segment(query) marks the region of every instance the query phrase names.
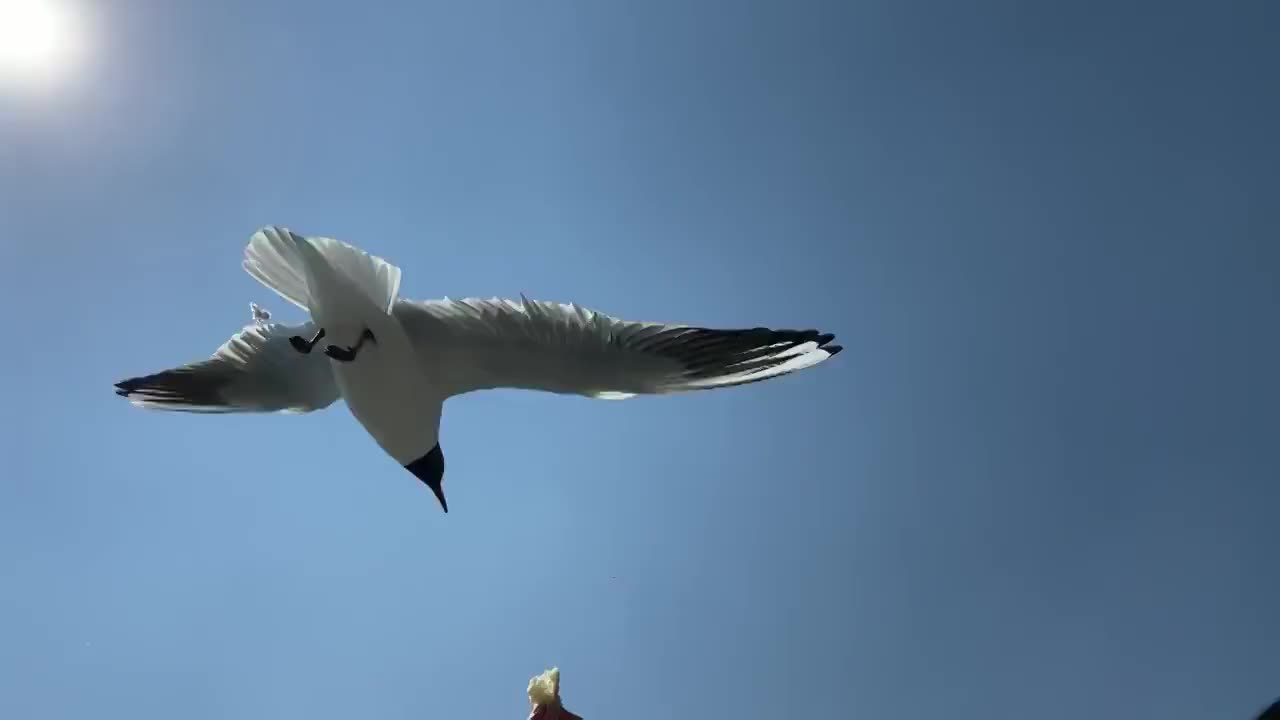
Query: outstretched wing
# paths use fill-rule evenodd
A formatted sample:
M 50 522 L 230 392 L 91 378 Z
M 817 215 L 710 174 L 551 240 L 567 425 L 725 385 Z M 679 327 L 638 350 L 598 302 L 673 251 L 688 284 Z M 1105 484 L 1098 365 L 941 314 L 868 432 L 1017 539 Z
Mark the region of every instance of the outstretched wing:
M 835 336 L 815 330 L 715 329 L 648 322 L 626 321 L 579 306 L 524 299 L 517 301 L 494 298 L 396 302 L 392 312 L 408 333 L 430 377 L 449 395 L 490 388 L 518 388 L 611 399 L 733 386 L 776 377 L 815 365 L 842 350 L 831 343 Z
M 160 410 L 217 413 L 244 412 L 308 412 L 325 408 L 340 396 L 326 357 L 322 353 L 302 354 L 292 347 L 289 338 L 297 334 L 309 339 L 315 332 L 313 325 L 292 326 L 270 323 L 247 326 L 225 343 L 210 358 L 153 374 L 127 379 L 116 384 L 116 392 L 140 407 Z

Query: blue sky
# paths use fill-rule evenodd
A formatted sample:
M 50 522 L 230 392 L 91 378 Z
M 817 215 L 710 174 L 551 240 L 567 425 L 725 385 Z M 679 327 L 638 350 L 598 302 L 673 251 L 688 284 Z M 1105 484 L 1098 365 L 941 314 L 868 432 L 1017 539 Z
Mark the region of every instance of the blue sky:
M 663 717 L 1039 718 L 1244 718 L 1280 694 L 1276 510 L 1280 497 L 1280 245 L 1277 241 L 1278 12 L 1274 3 L 785 2 L 357 3 L 136 1 L 85 8 L 96 45 L 78 76 L 55 92 L 0 94 L 0 299 L 9 309 L 0 517 L 0 716 L 18 718 L 524 718 L 528 677 L 559 664 L 568 706 L 591 720 Z M 341 405 L 308 417 L 193 417 L 140 412 L 111 394 L 113 381 L 205 356 L 249 319 L 248 301 L 300 317 L 238 268 L 248 235 L 269 222 L 346 239 L 403 266 L 408 297 L 518 295 L 582 303 L 623 317 L 722 326 L 814 326 L 837 333 L 847 351 L 813 371 L 740 389 L 611 403 L 499 390 L 449 401 L 442 426 L 451 514 L 368 438 Z

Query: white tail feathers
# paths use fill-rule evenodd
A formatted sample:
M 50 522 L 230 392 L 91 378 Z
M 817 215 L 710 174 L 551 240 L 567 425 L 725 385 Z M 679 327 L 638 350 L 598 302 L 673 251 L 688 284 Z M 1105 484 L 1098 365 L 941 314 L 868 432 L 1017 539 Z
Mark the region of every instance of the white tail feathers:
M 307 244 L 335 273 L 343 277 L 385 311 L 389 311 L 398 298 L 402 270 L 384 260 L 338 240 L 321 237 L 304 237 L 278 226 L 268 226 L 256 232 L 249 241 L 242 264 L 247 273 L 285 299 L 310 312 L 315 305 L 310 286 L 308 268 L 299 243 Z
M 284 228 L 268 227 L 257 231 L 249 241 L 242 265 L 248 274 L 283 298 L 308 311 L 311 304 L 304 264 L 298 253 L 290 232 Z

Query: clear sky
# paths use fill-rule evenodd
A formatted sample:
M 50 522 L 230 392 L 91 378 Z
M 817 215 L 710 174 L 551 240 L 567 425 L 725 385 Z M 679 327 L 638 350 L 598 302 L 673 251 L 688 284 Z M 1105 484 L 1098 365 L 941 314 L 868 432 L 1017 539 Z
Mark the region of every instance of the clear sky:
M 558 664 L 568 706 L 591 720 L 667 718 L 1244 719 L 1280 694 L 1276 509 L 1280 502 L 1280 159 L 1277 3 L 790 2 L 388 2 L 138 1 L 79 4 L 90 46 L 58 86 L 0 89 L 0 299 L 8 309 L 0 525 L 0 718 L 524 718 L 528 677 Z M 349 240 L 402 266 L 408 297 L 518 295 L 577 302 L 625 317 L 720 326 L 816 327 L 837 333 L 847 351 L 815 370 L 747 388 L 613 403 L 502 390 L 450 400 L 442 428 L 451 514 L 378 448 L 340 404 L 318 415 L 206 417 L 141 412 L 112 394 L 113 381 L 206 356 L 248 320 L 251 300 L 292 321 L 301 316 L 240 270 L 241 249 L 254 229 L 272 223 Z

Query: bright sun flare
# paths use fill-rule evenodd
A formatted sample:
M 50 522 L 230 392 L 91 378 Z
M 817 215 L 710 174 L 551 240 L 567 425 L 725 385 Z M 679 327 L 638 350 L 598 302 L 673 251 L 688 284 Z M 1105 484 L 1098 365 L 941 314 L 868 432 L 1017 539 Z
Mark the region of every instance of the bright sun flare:
M 33 80 L 57 74 L 65 70 L 75 54 L 77 41 L 73 20 L 66 5 L 56 0 L 0 0 L 0 79 Z

